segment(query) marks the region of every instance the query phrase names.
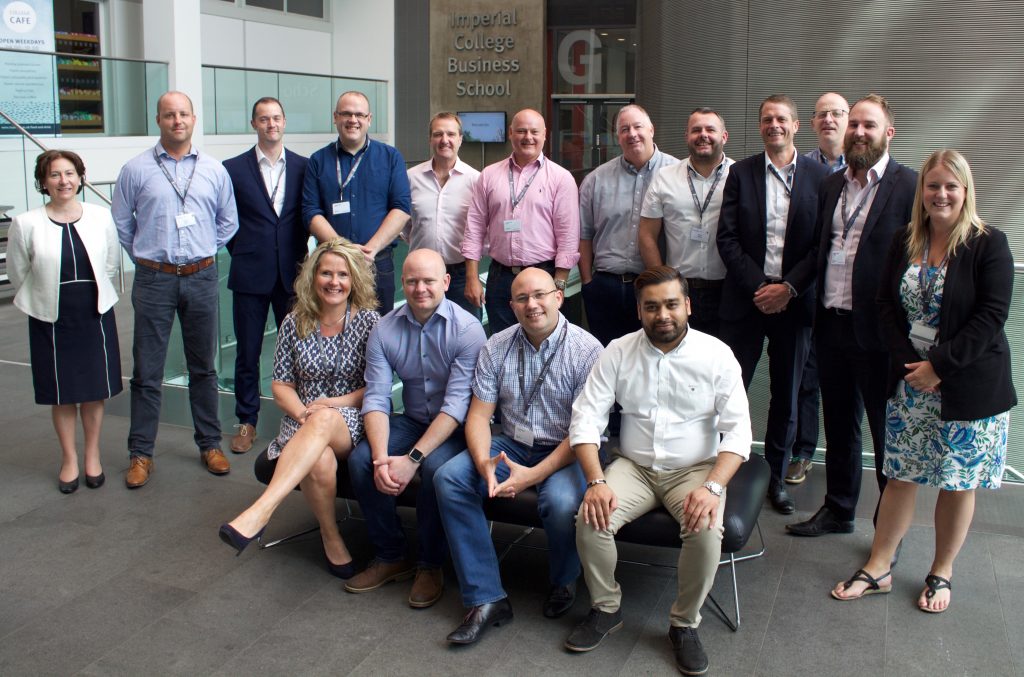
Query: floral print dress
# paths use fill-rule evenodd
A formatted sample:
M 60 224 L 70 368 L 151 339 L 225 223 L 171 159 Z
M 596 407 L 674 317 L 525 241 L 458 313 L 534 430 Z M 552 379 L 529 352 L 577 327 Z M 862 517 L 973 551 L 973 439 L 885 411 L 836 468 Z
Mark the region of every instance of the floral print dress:
M 901 380 L 895 394 L 887 403 L 886 416 L 884 473 L 887 477 L 914 482 L 950 491 L 1000 487 L 1007 447 L 1009 412 L 982 419 L 970 421 L 940 420 L 941 394 L 920 392 Z M 900 299 L 910 324 L 920 321 L 937 330 L 946 266 L 927 268 L 926 281 L 934 278 L 933 293 L 927 308 L 923 311 L 919 263 L 911 263 L 900 281 Z

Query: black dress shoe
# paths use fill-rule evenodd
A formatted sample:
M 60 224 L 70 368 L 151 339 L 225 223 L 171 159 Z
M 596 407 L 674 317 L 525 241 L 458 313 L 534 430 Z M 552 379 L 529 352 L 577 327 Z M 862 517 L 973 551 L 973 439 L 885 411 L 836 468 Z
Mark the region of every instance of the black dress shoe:
M 100 487 L 104 484 L 105 480 L 105 475 L 102 471 L 99 475 L 95 476 L 91 476 L 86 473 L 85 479 L 85 483 L 88 488 L 92 489 L 96 489 Z
M 60 492 L 64 494 L 70 494 L 76 491 L 79 486 L 79 478 L 75 477 L 74 479 L 68 482 L 63 481 L 58 478 L 58 487 Z
M 795 510 L 795 503 L 786 490 L 781 481 L 772 479 L 769 485 L 767 496 L 773 508 L 778 512 L 785 515 L 792 514 Z
M 553 586 L 549 592 L 548 596 L 543 606 L 543 615 L 548 618 L 558 618 L 566 614 L 574 604 L 576 591 L 576 582 L 574 581 L 566 586 Z
M 828 507 L 823 506 L 809 519 L 803 522 L 786 525 L 787 531 L 792 535 L 808 537 L 815 537 L 831 533 L 852 533 L 854 529 L 854 521 L 839 520 Z
M 475 643 L 489 626 L 498 626 L 512 622 L 513 618 L 512 606 L 506 597 L 498 601 L 473 607 L 466 615 L 461 625 L 448 635 L 447 639 L 450 643 L 463 645 Z

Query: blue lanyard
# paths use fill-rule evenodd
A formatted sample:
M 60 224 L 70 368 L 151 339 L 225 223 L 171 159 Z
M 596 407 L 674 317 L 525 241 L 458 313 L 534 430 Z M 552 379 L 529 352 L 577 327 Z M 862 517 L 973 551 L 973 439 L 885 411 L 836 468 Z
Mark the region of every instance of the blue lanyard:
M 770 172 L 783 186 L 787 198 L 791 198 L 791 193 L 792 189 L 791 187 L 794 171 L 787 172 L 787 177 L 785 180 L 773 164 L 769 163 L 768 166 Z
M 703 204 L 699 202 L 691 174 L 691 172 L 697 173 L 693 169 L 691 165 L 687 165 L 687 179 L 689 187 L 694 204 L 698 211 L 700 224 L 703 224 L 703 216 L 714 194 L 716 188 L 721 178 L 724 167 L 724 160 L 716 170 L 716 174 L 715 179 L 710 189 L 706 194 Z
M 339 200 L 343 200 L 344 190 L 349 184 L 353 178 L 368 150 L 370 143 L 370 139 L 367 139 L 367 142 L 361 150 L 357 152 L 357 158 L 344 181 L 342 181 L 341 174 L 340 158 L 342 152 L 342 148 L 339 141 L 337 149 L 336 166 L 337 176 L 337 180 L 339 187 Z

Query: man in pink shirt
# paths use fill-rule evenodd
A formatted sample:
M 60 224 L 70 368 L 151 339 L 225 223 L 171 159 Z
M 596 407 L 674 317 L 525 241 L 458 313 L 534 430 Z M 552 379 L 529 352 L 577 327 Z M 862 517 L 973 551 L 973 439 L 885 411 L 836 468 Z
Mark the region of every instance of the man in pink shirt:
M 544 118 L 536 110 L 524 109 L 513 117 L 509 132 L 513 151 L 510 157 L 486 167 L 481 174 L 471 200 L 461 252 L 466 260 L 466 299 L 479 308 L 485 304 L 492 335 L 517 323 L 510 306 L 512 281 L 524 267 L 538 267 L 552 274 L 559 289 L 564 289 L 569 272 L 577 262 L 580 230 L 577 186 L 570 172 L 543 156 L 546 131 Z M 492 260 L 488 274 L 486 294 L 479 278 L 479 263 L 486 243 Z

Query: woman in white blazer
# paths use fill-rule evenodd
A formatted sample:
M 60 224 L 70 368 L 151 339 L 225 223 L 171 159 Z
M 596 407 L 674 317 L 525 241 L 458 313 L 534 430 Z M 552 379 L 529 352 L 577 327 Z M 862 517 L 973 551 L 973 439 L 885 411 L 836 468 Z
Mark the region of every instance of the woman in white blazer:
M 43 207 L 15 216 L 9 230 L 7 272 L 16 292 L 14 304 L 29 316 L 30 351 L 36 403 L 52 405 L 52 418 L 63 456 L 58 485 L 61 493 L 70 494 L 78 488 L 79 471 L 75 437 L 76 418 L 81 415 L 85 443 L 84 459 L 87 487 L 97 488 L 105 482 L 98 448 L 105 400 L 122 391 L 119 347 L 113 308 L 118 297 L 109 277 L 116 272 L 120 251 L 115 227 L 109 209 L 78 201 L 86 172 L 81 157 L 70 151 L 50 150 L 38 155 L 34 172 L 37 189 L 51 200 Z

